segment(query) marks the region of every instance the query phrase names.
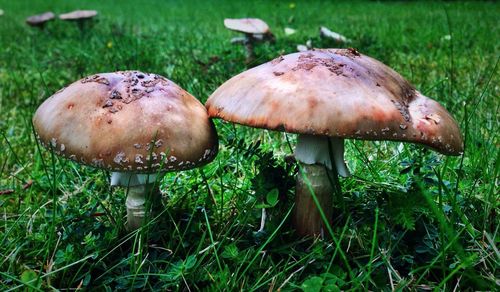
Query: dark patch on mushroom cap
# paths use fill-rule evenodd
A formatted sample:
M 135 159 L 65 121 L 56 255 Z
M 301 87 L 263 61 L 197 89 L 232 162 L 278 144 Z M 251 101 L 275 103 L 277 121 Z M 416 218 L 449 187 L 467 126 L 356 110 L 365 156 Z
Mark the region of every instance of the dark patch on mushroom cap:
M 218 141 L 214 125 L 208 117 L 205 107 L 195 98 L 171 81 L 159 75 L 133 71 L 102 73 L 87 77 L 72 84 L 63 91 L 57 93 L 47 99 L 37 110 L 33 119 L 35 130 L 42 145 L 50 145 L 55 152 L 70 159 L 96 167 L 117 171 L 133 171 L 141 173 L 152 173 L 158 171 L 170 171 L 194 168 L 210 162 L 217 153 Z M 58 151 L 63 143 L 63 151 Z
M 438 103 L 416 91 L 413 86 L 395 71 L 378 61 L 351 49 L 326 49 L 291 54 L 280 57 L 280 62 L 272 61 L 246 71 L 232 78 L 219 87 L 208 99 L 206 105 L 210 116 L 249 126 L 289 132 L 336 137 L 372 140 L 390 140 L 414 142 L 427 145 L 444 154 L 457 155 L 463 151 L 463 143 L 457 123 L 447 111 Z
M 280 62 L 284 60 L 283 56 L 280 55 L 280 56 L 276 58 L 271 61 L 271 64 L 276 65 L 280 63 Z

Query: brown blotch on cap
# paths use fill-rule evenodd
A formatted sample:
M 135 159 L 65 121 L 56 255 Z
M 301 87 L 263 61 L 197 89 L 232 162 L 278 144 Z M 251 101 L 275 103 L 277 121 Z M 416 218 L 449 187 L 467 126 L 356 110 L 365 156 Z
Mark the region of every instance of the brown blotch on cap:
M 34 128 L 42 144 L 48 146 L 58 154 L 76 161 L 81 161 L 92 166 L 117 171 L 132 171 L 142 173 L 188 169 L 203 165 L 213 160 L 218 150 L 218 140 L 214 125 L 208 117 L 205 107 L 194 97 L 174 83 L 162 76 L 135 71 L 125 71 L 113 73 L 103 73 L 90 76 L 75 82 L 47 99 L 37 110 L 33 119 Z
M 421 94 L 412 85 L 396 72 L 384 64 L 353 49 L 325 49 L 289 54 L 246 71 L 232 78 L 219 87 L 208 99 L 206 105 L 210 116 L 249 126 L 301 134 L 322 135 L 332 137 L 372 140 L 384 140 L 407 141 L 426 145 L 444 154 L 459 155 L 463 150 L 463 143 L 458 125 L 451 115 L 437 102 Z

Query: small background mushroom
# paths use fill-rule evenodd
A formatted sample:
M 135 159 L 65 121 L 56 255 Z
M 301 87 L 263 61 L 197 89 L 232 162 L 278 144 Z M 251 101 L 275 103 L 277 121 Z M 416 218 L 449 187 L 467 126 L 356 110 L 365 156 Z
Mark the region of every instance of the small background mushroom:
M 296 33 L 296 29 L 291 28 L 289 27 L 285 27 L 284 30 L 285 35 L 288 36 L 292 35 Z
M 62 14 L 59 15 L 59 19 L 66 21 L 72 21 L 76 22 L 79 28 L 82 32 L 84 32 L 88 23 L 91 23 L 91 20 L 95 18 L 98 14 L 99 13 L 95 10 L 76 10 L 74 11 Z
M 298 44 L 297 47 L 296 46 L 298 52 L 304 52 L 312 49 L 312 42 L 309 38 L 309 40 L 307 40 L 305 45 L 301 44 Z
M 46 23 L 54 19 L 55 18 L 55 14 L 54 13 L 49 11 L 41 14 L 31 16 L 26 19 L 26 23 L 31 26 L 43 29 L 45 28 Z
M 239 37 L 231 39 L 231 43 L 236 44 L 244 44 L 246 51 L 246 64 L 252 63 L 255 59 L 254 44 L 261 41 L 269 41 L 274 42 L 274 36 L 270 30 L 268 25 L 263 20 L 256 18 L 243 18 L 241 19 L 225 19 L 224 22 L 225 27 L 233 31 L 244 33 L 244 37 Z

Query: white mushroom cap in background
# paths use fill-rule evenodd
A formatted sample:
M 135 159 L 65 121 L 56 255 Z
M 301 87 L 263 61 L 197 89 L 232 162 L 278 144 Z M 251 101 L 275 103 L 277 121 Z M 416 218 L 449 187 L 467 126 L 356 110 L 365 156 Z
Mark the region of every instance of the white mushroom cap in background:
M 326 27 L 325 26 L 321 26 L 320 29 L 320 37 L 328 38 L 340 43 L 348 43 L 352 42 L 351 40 L 340 34 L 332 31 Z
M 55 14 L 54 13 L 49 11 L 38 15 L 35 15 L 31 16 L 26 19 L 26 23 L 31 26 L 42 26 L 47 22 L 54 19 L 55 18 Z
M 218 139 L 213 123 L 208 117 L 205 107 L 195 98 L 170 80 L 158 75 L 132 71 L 96 74 L 77 81 L 48 98 L 37 110 L 33 119 L 34 128 L 42 144 L 53 149 L 56 153 L 81 163 L 118 172 L 152 173 L 156 172 L 189 169 L 206 164 L 215 158 L 218 147 Z
M 251 34 L 269 34 L 270 32 L 269 26 L 262 20 L 257 18 L 243 18 L 239 19 L 224 19 L 224 23 L 225 27 L 231 30 L 244 33 Z
M 463 143 L 457 123 L 453 118 L 440 104 L 417 91 L 412 85 L 396 72 L 379 61 L 361 54 L 354 49 L 325 49 L 289 54 L 248 70 L 230 79 L 220 86 L 208 99 L 206 105 L 210 116 L 249 126 L 300 134 L 317 135 L 340 138 L 350 138 L 368 140 L 391 140 L 412 142 L 427 145 L 444 154 L 459 155 L 463 150 Z
M 3 16 L 4 14 L 4 12 L 1 8 L 0 10 L 0 16 Z
M 298 44 L 296 48 L 298 52 L 304 52 L 309 50 L 309 49 L 306 45 L 300 44 Z
M 98 15 L 97 11 L 93 10 L 76 10 L 71 12 L 63 14 L 60 14 L 59 17 L 62 20 L 78 20 L 89 19 L 94 17 Z
M 312 49 L 312 41 L 309 39 L 307 40 L 305 45 L 302 44 L 298 44 L 297 47 L 296 46 L 298 52 L 304 52 Z
M 296 29 L 291 28 L 289 27 L 285 27 L 284 30 L 285 35 L 288 36 L 292 35 L 296 33 Z

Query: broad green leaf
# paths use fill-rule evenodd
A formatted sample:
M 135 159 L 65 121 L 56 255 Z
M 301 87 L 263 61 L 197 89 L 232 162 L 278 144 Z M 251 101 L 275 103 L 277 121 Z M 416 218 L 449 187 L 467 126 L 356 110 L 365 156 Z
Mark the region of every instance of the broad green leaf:
M 306 280 L 302 283 L 301 288 L 304 292 L 320 292 L 323 284 L 323 278 L 316 276 L 315 276 Z
M 23 283 L 27 283 L 31 285 L 34 285 L 37 278 L 38 277 L 36 273 L 32 270 L 26 270 L 21 274 L 20 278 Z
M 279 192 L 277 188 L 273 188 L 266 196 L 266 200 L 268 204 L 272 207 L 274 207 L 278 202 L 278 200 Z

